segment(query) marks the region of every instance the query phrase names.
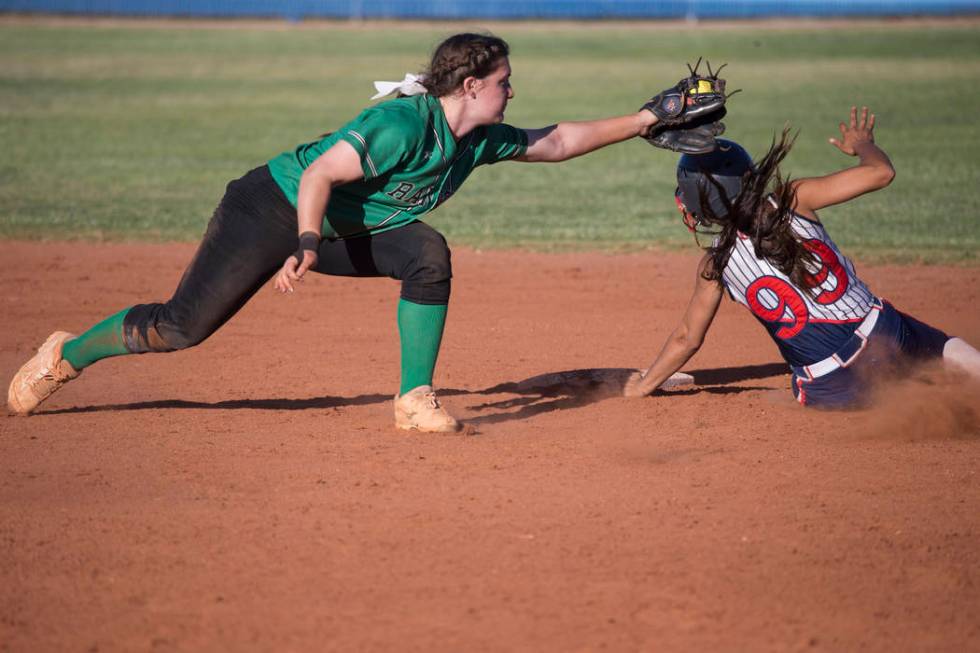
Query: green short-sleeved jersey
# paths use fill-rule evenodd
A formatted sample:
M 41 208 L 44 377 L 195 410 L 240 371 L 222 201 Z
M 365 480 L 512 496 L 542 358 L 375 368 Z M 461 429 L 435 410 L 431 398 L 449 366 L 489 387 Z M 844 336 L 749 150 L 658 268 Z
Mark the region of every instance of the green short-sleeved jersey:
M 475 167 L 521 156 L 527 149 L 527 136 L 523 130 L 504 124 L 479 127 L 456 142 L 453 138 L 439 100 L 426 94 L 386 101 L 365 110 L 356 118 L 335 132 L 286 152 L 269 161 L 270 172 L 292 204 L 296 205 L 300 177 L 307 166 L 339 140 L 347 141 L 360 155 L 365 179 L 333 188 L 323 224 L 323 237 L 350 237 L 394 228 L 413 221 L 435 208 L 455 193 Z

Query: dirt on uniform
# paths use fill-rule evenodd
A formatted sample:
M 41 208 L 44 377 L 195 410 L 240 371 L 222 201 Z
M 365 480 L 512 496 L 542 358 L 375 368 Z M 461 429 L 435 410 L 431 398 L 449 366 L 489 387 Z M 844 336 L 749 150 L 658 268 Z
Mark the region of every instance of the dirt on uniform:
M 294 295 L 280 296 L 267 286 L 218 334 L 191 351 L 107 359 L 87 369 L 30 418 L 0 417 L 0 651 L 843 651 L 960 651 L 980 650 L 980 392 L 957 376 L 930 369 L 886 389 L 876 410 L 834 414 L 802 409 L 791 400 L 788 371 L 767 335 L 746 311 L 727 300 L 701 353 L 689 364 L 697 385 L 636 401 L 615 396 L 628 369 L 648 364 L 678 321 L 694 282 L 693 255 L 651 252 L 623 255 L 456 251 L 453 296 L 436 378 L 445 404 L 469 426 L 462 435 L 421 435 L 394 430 L 391 400 L 398 383 L 397 282 L 313 276 Z M 109 245 L 0 242 L 0 371 L 5 383 L 53 329 L 78 331 L 127 306 L 168 297 L 194 250 L 191 245 Z M 875 292 L 927 322 L 980 344 L 980 268 L 858 266 Z

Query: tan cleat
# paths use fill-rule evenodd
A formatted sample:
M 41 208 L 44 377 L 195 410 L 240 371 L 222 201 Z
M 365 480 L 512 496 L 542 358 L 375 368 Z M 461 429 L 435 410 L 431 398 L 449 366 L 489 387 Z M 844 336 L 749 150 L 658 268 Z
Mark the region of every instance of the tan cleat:
M 460 423 L 443 408 L 438 400 L 432 387 L 427 385 L 417 387 L 401 396 L 396 395 L 394 403 L 395 421 L 396 428 L 407 430 L 416 430 L 424 432 L 449 432 L 458 431 L 461 427 Z
M 21 367 L 11 382 L 8 391 L 8 407 L 14 413 L 24 415 L 29 413 L 67 382 L 81 374 L 62 358 L 62 350 L 65 342 L 75 337 L 75 334 L 59 331 L 52 334 L 38 350 L 37 354 Z

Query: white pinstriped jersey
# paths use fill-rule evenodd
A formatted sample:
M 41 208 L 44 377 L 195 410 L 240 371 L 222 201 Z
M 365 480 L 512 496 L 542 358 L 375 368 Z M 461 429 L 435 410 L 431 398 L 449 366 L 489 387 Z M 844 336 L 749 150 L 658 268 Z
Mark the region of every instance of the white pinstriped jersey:
M 794 214 L 791 225 L 821 265 L 811 271 L 818 285 L 810 292 L 799 288 L 769 262 L 756 256 L 750 238 L 739 234 L 722 277 L 722 281 L 732 298 L 744 305 L 759 319 L 776 342 L 787 361 L 795 365 L 806 365 L 824 359 L 840 349 L 868 313 L 875 298 L 867 287 L 857 276 L 852 262 L 839 251 L 822 224 Z

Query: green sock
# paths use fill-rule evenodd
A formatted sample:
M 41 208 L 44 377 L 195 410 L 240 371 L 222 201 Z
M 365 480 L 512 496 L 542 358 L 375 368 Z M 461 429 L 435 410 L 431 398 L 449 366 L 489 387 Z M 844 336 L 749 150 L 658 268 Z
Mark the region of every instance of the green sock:
M 401 382 L 400 395 L 422 385 L 431 385 L 447 313 L 447 305 L 423 305 L 399 299 L 397 318 L 401 344 Z
M 103 320 L 76 338 L 67 341 L 64 345 L 62 356 L 74 369 L 79 371 L 95 362 L 104 358 L 131 353 L 124 345 L 123 328 L 123 319 L 131 308 L 127 308 Z

